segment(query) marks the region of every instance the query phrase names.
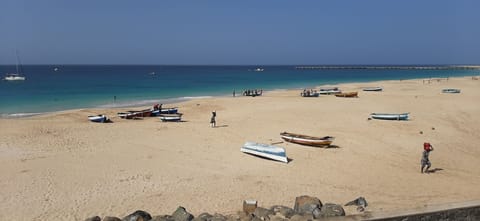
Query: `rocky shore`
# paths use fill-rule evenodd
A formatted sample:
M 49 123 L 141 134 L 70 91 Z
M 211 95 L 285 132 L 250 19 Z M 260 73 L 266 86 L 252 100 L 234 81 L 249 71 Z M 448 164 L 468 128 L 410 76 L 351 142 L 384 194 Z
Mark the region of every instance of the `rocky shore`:
M 187 211 L 188 210 L 180 205 L 171 215 L 159 215 L 153 216 L 146 211 L 138 210 L 126 216 L 122 219 L 111 216 L 106 216 L 103 218 L 96 216 L 85 219 L 85 221 L 282 221 L 287 220 L 300 221 L 304 221 L 316 219 L 321 219 L 326 217 L 345 216 L 345 212 L 342 206 L 338 204 L 328 203 L 323 204 L 317 197 L 308 196 L 307 195 L 296 197 L 293 209 L 289 207 L 280 205 L 275 205 L 268 208 L 258 207 L 256 200 L 245 200 L 243 203 L 243 209 L 235 214 L 224 215 L 216 213 L 212 215 L 208 213 L 202 213 L 196 217 Z M 363 211 L 368 204 L 362 196 L 344 205 L 347 206 L 357 206 L 357 211 Z

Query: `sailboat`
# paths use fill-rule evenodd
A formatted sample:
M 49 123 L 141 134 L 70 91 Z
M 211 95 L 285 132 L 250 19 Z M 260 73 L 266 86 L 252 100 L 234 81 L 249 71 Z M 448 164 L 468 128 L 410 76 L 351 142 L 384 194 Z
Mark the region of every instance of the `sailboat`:
M 4 80 L 9 81 L 22 81 L 26 80 L 26 78 L 25 76 L 21 74 L 21 68 L 18 53 L 16 50 L 16 73 L 8 73 L 5 75 Z

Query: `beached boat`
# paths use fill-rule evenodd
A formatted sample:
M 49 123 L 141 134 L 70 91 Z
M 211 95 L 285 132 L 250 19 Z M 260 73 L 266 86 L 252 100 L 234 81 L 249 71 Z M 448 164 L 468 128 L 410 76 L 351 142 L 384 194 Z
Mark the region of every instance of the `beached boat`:
M 164 122 L 170 121 L 174 122 L 177 121 L 175 122 L 181 121 L 181 118 L 183 114 L 179 113 L 174 113 L 176 114 L 161 114 L 159 115 L 159 119 Z
M 409 113 L 394 114 L 384 113 L 371 113 L 371 118 L 375 119 L 388 120 L 408 120 L 409 114 Z
M 109 121 L 109 118 L 105 115 L 97 115 L 93 116 L 88 116 L 88 118 L 91 122 L 104 123 Z
M 322 95 L 326 95 L 335 94 L 341 93 L 341 91 L 336 87 L 332 87 L 334 88 L 320 88 L 318 93 Z
M 283 133 L 280 133 L 282 139 L 288 142 L 294 143 L 311 146 L 327 146 L 331 144 L 335 138 L 330 136 L 318 137 L 310 136 L 299 134 L 285 132 L 281 132 Z
M 240 150 L 242 152 L 262 157 L 286 163 L 288 163 L 288 159 L 286 156 L 286 152 L 284 148 L 271 145 L 252 142 L 246 142 Z
M 358 92 L 344 92 L 342 93 L 338 93 L 334 95 L 337 97 L 358 97 Z
M 178 113 L 178 108 L 176 107 L 172 107 L 174 108 L 163 108 L 155 110 L 152 110 L 151 115 L 154 116 L 159 116 L 161 114 L 174 114 Z
M 303 91 L 299 94 L 303 97 L 318 97 L 319 95 L 320 94 L 316 91 L 306 90 Z
M 375 91 L 373 92 L 383 91 L 383 88 L 381 87 L 367 87 L 362 89 L 364 90 L 362 91 Z
M 442 89 L 442 93 L 459 93 L 462 91 L 459 89 L 448 88 L 446 89 Z
M 117 114 L 120 118 L 127 119 L 134 119 L 142 117 L 144 115 L 141 112 L 137 111 L 129 111 L 125 112 L 118 112 Z

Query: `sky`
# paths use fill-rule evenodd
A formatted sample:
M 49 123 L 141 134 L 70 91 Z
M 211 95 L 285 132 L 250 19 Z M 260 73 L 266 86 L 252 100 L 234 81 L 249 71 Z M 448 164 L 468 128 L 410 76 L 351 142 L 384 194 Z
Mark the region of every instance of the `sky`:
M 0 0 L 0 64 L 14 64 L 17 50 L 22 64 L 144 64 L 189 65 L 268 65 L 329 64 L 333 65 L 352 64 L 480 64 L 480 1 L 472 0 L 445 1 L 441 0 L 404 0 L 400 1 L 382 0 L 248 0 L 235 1 L 221 0 L 89 0 L 76 1 L 59 0 Z

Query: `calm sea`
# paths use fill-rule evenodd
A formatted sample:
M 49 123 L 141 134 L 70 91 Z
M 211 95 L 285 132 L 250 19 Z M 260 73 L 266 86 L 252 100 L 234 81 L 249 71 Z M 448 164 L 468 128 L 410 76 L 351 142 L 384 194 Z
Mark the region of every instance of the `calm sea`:
M 28 80 L 19 82 L 0 81 L 0 117 L 22 116 L 39 113 L 80 108 L 99 107 L 119 107 L 145 105 L 156 103 L 167 103 L 182 100 L 213 96 L 231 96 L 234 89 L 238 93 L 245 89 L 261 89 L 266 90 L 303 88 L 327 84 L 333 84 L 351 82 L 366 82 L 370 81 L 436 77 L 449 77 L 479 75 L 479 70 L 457 69 L 426 70 L 384 69 L 354 69 L 350 68 L 342 69 L 298 69 L 294 66 L 261 66 L 265 70 L 261 72 L 252 71 L 258 67 L 252 66 L 166 66 L 144 65 L 71 65 L 47 66 L 28 65 L 23 67 L 23 72 Z M 16 71 L 14 66 L 0 66 L 0 75 Z

